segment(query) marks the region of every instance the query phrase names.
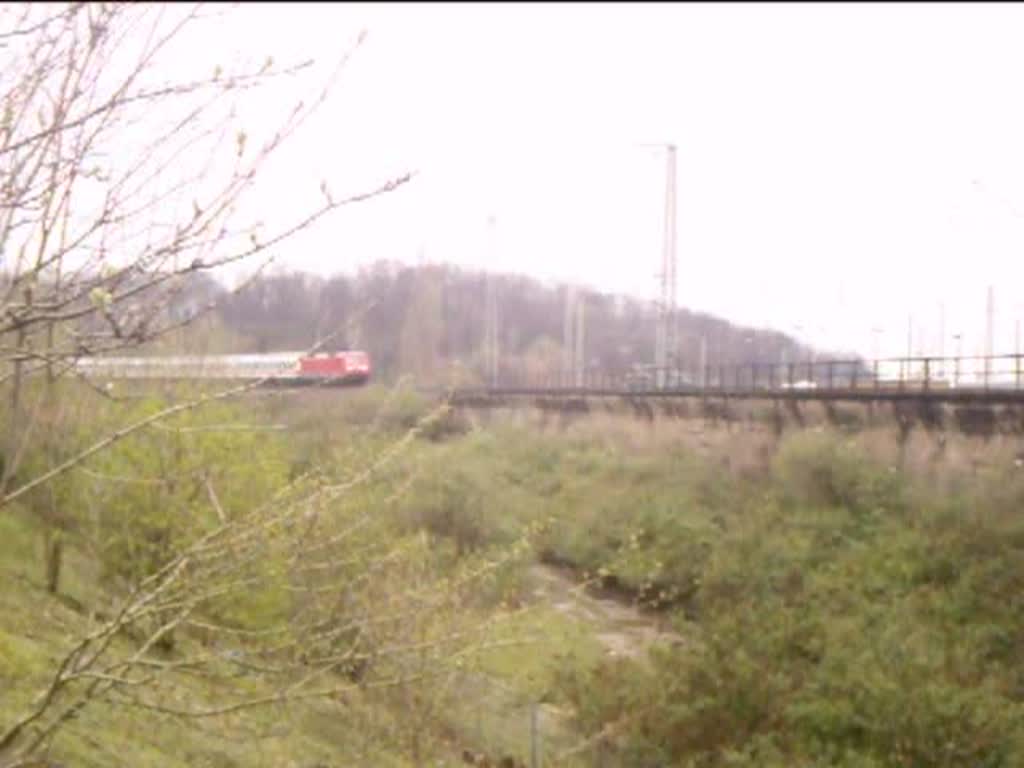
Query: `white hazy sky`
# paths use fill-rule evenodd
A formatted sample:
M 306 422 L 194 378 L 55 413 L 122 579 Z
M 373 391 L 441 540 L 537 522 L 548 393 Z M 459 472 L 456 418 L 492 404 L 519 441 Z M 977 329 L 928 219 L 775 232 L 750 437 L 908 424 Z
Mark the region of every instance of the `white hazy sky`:
M 964 334 L 964 353 L 981 350 L 987 285 L 995 285 L 997 351 L 1013 351 L 1015 319 L 1024 315 L 1024 6 L 1009 4 L 699 4 L 255 5 L 241 7 L 210 44 L 259 57 L 337 59 L 363 27 L 369 32 L 328 103 L 279 161 L 259 203 L 270 217 L 300 210 L 326 178 L 335 193 L 354 192 L 409 169 L 419 172 L 412 184 L 390 196 L 343 212 L 282 252 L 283 264 L 328 274 L 384 258 L 415 263 L 418 258 L 520 272 L 653 299 L 661 260 L 663 156 L 639 143 L 672 142 L 678 145 L 679 304 L 744 323 L 799 333 L 806 340 L 872 353 L 872 328 L 882 328 L 881 353 L 904 353 L 910 314 L 927 353 L 939 350 L 939 303 L 946 303 L 946 353 L 954 352 L 953 334 Z M 486 219 L 496 216 L 497 248 L 488 248 Z

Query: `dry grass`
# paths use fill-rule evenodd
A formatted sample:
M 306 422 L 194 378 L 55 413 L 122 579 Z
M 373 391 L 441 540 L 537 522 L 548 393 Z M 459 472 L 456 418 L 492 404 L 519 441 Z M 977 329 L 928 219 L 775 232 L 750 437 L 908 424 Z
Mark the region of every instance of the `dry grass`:
M 888 405 L 845 404 L 830 412 L 820 403 L 801 403 L 798 418 L 788 409 L 782 407 L 782 436 L 776 432 L 771 405 L 730 404 L 730 418 L 706 418 L 697 402 L 690 405 L 686 413 L 655 413 L 651 419 L 624 404 L 599 403 L 587 412 L 562 413 L 534 408 L 508 408 L 469 412 L 470 418 L 481 427 L 497 424 L 513 424 L 532 428 L 542 434 L 559 435 L 583 441 L 601 443 L 629 451 L 648 452 L 683 448 L 720 461 L 729 469 L 742 475 L 766 472 L 782 438 L 800 429 L 841 434 L 880 462 L 913 475 L 939 481 L 949 475 L 975 474 L 986 469 L 1014 467 L 1024 456 L 1024 436 L 999 433 L 987 438 L 960 433 L 952 409 L 944 411 L 942 429 L 930 429 L 914 424 L 903 441 L 895 409 Z M 847 427 L 836 426 L 835 411 Z

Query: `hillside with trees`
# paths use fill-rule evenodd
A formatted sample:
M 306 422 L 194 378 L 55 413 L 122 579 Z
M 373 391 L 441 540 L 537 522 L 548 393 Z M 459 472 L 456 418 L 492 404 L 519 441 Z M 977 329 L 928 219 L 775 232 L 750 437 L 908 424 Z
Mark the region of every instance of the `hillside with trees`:
M 378 262 L 351 275 L 319 276 L 295 272 L 261 276 L 236 294 L 221 288 L 216 311 L 220 327 L 230 339 L 233 352 L 264 352 L 305 349 L 323 341 L 324 349 L 366 348 L 374 358 L 377 375 L 388 381 L 407 374 L 426 384 L 443 382 L 455 367 L 482 374 L 487 274 L 447 265 L 407 266 L 392 262 Z M 563 333 L 568 286 L 552 286 L 523 275 L 495 274 L 499 318 L 500 376 L 506 378 L 557 373 L 562 363 Z M 650 302 L 577 288 L 577 295 L 586 305 L 585 364 L 590 369 L 616 373 L 653 361 L 657 311 Z M 697 373 L 702 339 L 706 339 L 708 366 L 805 361 L 815 352 L 782 333 L 739 326 L 712 315 L 679 309 L 679 368 Z M 196 291 L 210 297 L 210 284 L 205 281 L 183 294 L 185 303 Z

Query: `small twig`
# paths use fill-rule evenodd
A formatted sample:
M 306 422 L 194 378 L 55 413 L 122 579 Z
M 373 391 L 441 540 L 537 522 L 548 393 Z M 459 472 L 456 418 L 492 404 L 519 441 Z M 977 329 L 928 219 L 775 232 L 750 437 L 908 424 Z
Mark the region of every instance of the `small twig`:
M 211 503 L 217 513 L 219 521 L 222 525 L 227 523 L 227 517 L 222 507 L 209 477 L 207 477 L 205 483 Z

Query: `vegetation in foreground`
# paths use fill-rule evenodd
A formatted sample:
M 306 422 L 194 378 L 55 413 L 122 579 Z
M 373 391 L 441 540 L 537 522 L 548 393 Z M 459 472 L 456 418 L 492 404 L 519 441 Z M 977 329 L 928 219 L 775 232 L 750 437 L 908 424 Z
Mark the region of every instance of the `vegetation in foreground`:
M 81 765 L 109 765 L 114 754 L 131 754 L 134 765 L 420 765 L 457 754 L 459 735 L 444 718 L 461 696 L 458 685 L 482 651 L 518 642 L 491 607 L 501 601 L 504 574 L 525 550 L 519 541 L 490 556 L 461 556 L 402 524 L 394 511 L 415 482 L 397 464 L 402 454 L 416 450 L 415 431 L 430 424 L 429 412 L 408 424 L 392 399 L 369 425 L 360 425 L 360 405 L 330 425 L 350 438 L 334 441 L 337 431 L 282 430 L 263 398 L 180 410 L 133 432 L 127 429 L 165 411 L 169 400 L 154 394 L 130 401 L 75 400 L 74 391 L 46 389 L 35 395 L 64 406 L 48 415 L 60 423 L 21 462 L 13 485 L 21 487 L 66 455 L 79 455 L 104 435 L 123 434 L 120 440 L 18 498 L 4 513 L 0 567 L 5 585 L 0 643 L 0 765 L 30 765 L 42 759 Z M 187 393 L 177 392 L 170 402 L 189 402 Z
M 465 547 L 511 537 L 517 524 L 542 521 L 546 530 L 536 541 L 538 557 L 570 566 L 581 576 L 672 616 L 683 642 L 658 646 L 647 659 L 603 658 L 594 664 L 562 660 L 550 680 L 552 694 L 572 708 L 582 731 L 608 743 L 607 761 L 633 766 L 1014 766 L 1024 761 L 1024 727 L 1020 678 L 1024 630 L 1020 601 L 1024 560 L 1024 474 L 1012 461 L 970 474 L 948 467 L 941 489 L 873 459 L 857 438 L 837 433 L 800 433 L 786 437 L 760 476 L 739 476 L 683 447 L 655 453 L 569 436 L 541 438 L 515 429 L 498 429 L 470 435 L 439 448 L 434 459 L 447 470 L 432 474 L 438 505 L 421 496 L 415 518 L 434 530 L 445 531 Z
M 45 732 L 38 753 L 76 765 L 104 765 L 129 752 L 137 765 L 456 765 L 462 748 L 527 760 L 530 702 L 543 702 L 562 719 L 546 733 L 545 765 L 700 766 L 1011 766 L 1021 764 L 1020 587 L 1024 477 L 1011 462 L 968 477 L 950 466 L 941 491 L 874 459 L 855 437 L 801 432 L 785 438 L 762 473 L 739 475 L 684 446 L 645 450 L 571 430 L 558 436 L 502 424 L 479 430 L 452 416 L 440 416 L 408 390 L 371 390 L 298 398 L 275 395 L 193 412 L 122 442 L 25 499 L 2 520 L 3 621 L 0 625 L 0 725 L 5 734 L 34 708 L 77 639 L 100 631 L 150 576 L 228 521 L 238 528 L 217 556 L 233 569 L 199 568 L 184 585 L 199 600 L 163 635 L 157 618 L 173 616 L 185 592 L 168 583 L 169 596 L 107 636 L 94 664 L 65 682 L 49 711 L 5 744 L 8 754 Z M 556 563 L 609 594 L 644 607 L 653 622 L 671 621 L 677 639 L 640 656 L 607 654 L 599 622 L 561 611 L 532 590 L 537 562 Z M 126 417 L 124 405 L 64 411 L 63 450 Z M 42 443 L 23 471 L 36 473 L 55 448 Z M 121 683 L 86 696 L 93 684 L 116 673 Z M 132 418 L 161 406 L 153 399 L 135 402 Z M 299 536 L 297 525 L 315 511 L 316 525 Z

